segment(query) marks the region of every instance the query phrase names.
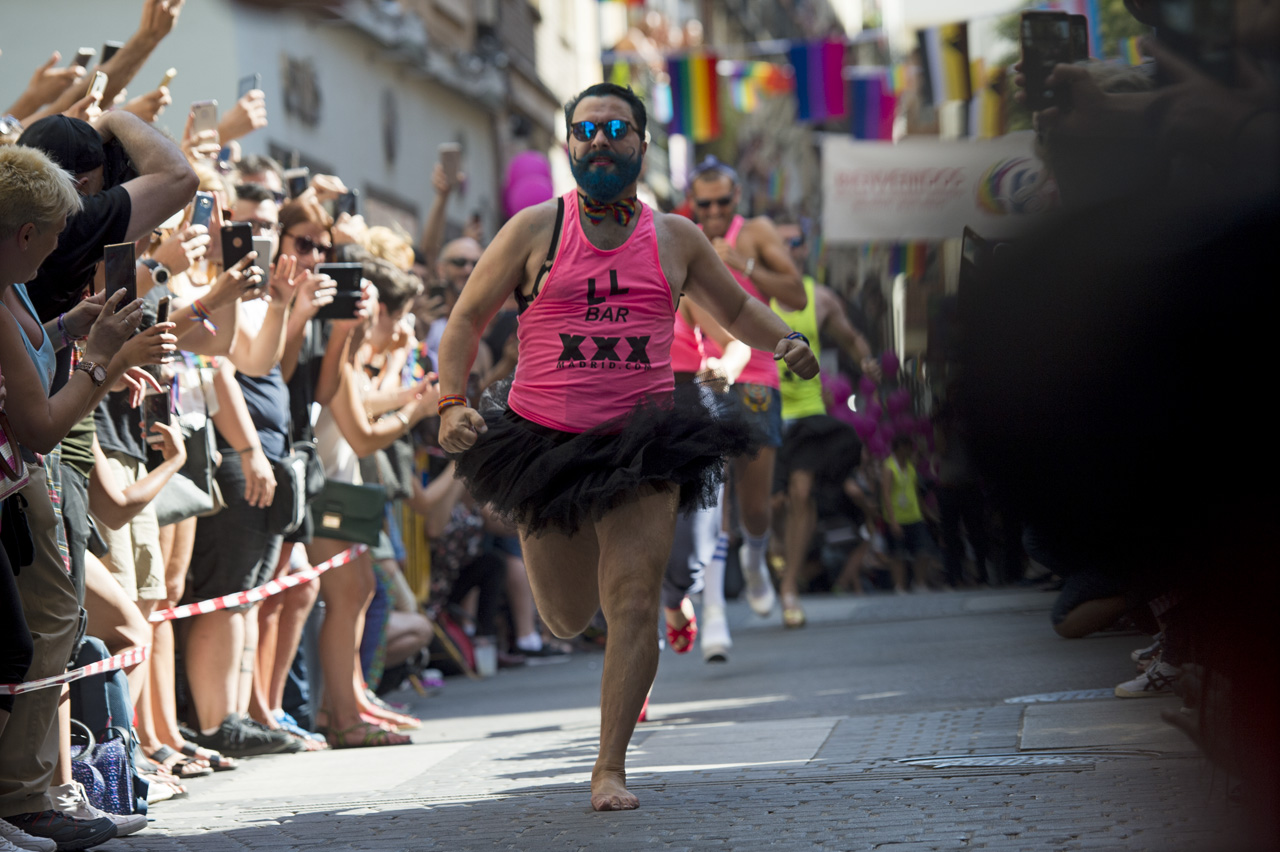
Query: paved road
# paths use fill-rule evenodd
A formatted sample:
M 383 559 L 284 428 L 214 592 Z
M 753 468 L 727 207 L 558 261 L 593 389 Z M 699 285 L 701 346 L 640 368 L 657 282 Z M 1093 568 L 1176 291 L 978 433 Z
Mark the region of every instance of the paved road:
M 956 849 L 1224 851 L 1226 827 L 1235 819 L 1223 777 L 1207 768 L 1185 740 L 1159 722 L 1159 712 L 1177 701 L 1157 699 L 1123 701 L 1109 696 L 1111 686 L 1133 675 L 1127 652 L 1146 642 L 1134 633 L 1067 642 L 1053 635 L 1046 617 L 1053 595 L 1031 591 L 990 590 L 895 597 L 810 599 L 808 628 L 790 632 L 731 603 L 735 643 L 730 664 L 710 667 L 694 654 L 663 653 L 650 719 L 633 738 L 628 775 L 642 809 L 602 815 L 590 812 L 588 776 L 594 758 L 601 654 L 579 654 L 564 664 L 510 671 L 478 683 L 453 678 L 437 696 L 400 695 L 428 722 L 408 747 L 255 758 L 238 770 L 193 782 L 190 798 L 157 805 L 148 830 L 100 848 L 111 850 L 536 850 L 952 850 Z M 1028 700 L 1029 696 L 1064 692 L 1068 700 Z

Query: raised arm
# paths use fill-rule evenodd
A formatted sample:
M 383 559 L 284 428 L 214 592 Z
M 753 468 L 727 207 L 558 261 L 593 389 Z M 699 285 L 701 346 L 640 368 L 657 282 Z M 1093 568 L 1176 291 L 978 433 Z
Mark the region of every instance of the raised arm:
M 789 310 L 800 310 L 806 306 L 807 300 L 801 274 L 795 266 L 784 242 L 773 223 L 767 218 L 761 217 L 749 221 L 745 228 L 755 246 L 759 260 L 753 265 L 749 276 L 753 284 L 767 297 L 774 299 Z
M 131 113 L 120 110 L 110 110 L 94 124 L 105 141 L 118 138 L 138 172 L 138 177 L 123 184 L 130 197 L 131 213 L 125 241 L 135 241 L 155 228 L 188 204 L 197 189 L 199 181 L 180 148 L 151 125 Z
M 94 516 L 113 530 L 119 530 L 154 500 L 166 483 L 185 463 L 186 455 L 180 431 L 167 424 L 157 423 L 152 425 L 152 429 L 162 434 L 164 439 L 163 448 L 164 461 L 136 482 L 123 488 L 119 486 L 95 435 L 92 444 L 95 462 L 89 485 L 89 503 Z
M 873 355 L 865 336 L 852 326 L 848 319 L 843 305 L 838 296 L 828 287 L 817 285 L 815 289 L 816 312 L 818 317 L 823 317 L 819 330 L 828 336 L 852 359 L 858 361 L 863 372 L 878 381 L 880 377 L 880 368 Z

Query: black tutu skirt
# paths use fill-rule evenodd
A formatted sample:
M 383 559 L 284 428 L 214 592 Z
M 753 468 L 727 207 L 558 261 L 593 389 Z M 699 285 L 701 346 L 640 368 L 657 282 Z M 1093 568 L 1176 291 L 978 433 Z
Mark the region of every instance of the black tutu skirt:
M 567 535 L 642 496 L 652 486 L 678 488 L 680 511 L 713 505 L 724 480 L 725 459 L 753 454 L 759 449 L 746 422 L 713 414 L 697 384 L 679 384 L 669 402 L 643 401 L 630 412 L 583 433 L 562 432 L 527 420 L 506 406 L 509 380 L 485 393 L 479 409 L 489 428 L 469 450 L 455 456 L 457 475 L 465 482 L 474 498 L 534 535 L 552 528 Z

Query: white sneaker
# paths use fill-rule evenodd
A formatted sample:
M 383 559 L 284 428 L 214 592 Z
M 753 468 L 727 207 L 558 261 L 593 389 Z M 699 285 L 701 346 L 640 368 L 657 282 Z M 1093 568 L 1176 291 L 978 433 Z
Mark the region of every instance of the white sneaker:
M 728 651 L 732 645 L 724 608 L 705 606 L 702 611 L 700 627 L 700 638 L 704 661 L 721 663 L 728 662 Z
M 53 809 L 65 815 L 75 818 L 89 820 L 104 818 L 111 820 L 117 827 L 116 837 L 123 837 L 137 832 L 145 828 L 148 822 L 146 815 L 136 814 L 123 815 L 105 812 L 92 805 L 82 784 L 74 781 L 70 784 L 49 786 L 49 794 L 53 801 Z
M 1115 695 L 1120 698 L 1132 698 L 1155 697 L 1172 694 L 1173 688 L 1181 674 L 1181 669 L 1156 658 L 1141 675 L 1115 687 Z
M 746 594 L 748 602 L 754 612 L 761 617 L 769 616 L 775 604 L 776 596 L 771 579 L 768 574 L 767 567 L 763 566 L 756 570 L 751 569 L 747 564 L 747 545 L 743 544 L 739 551 L 739 563 L 746 585 Z
M 0 819 L 0 852 L 57 852 L 57 843 L 52 839 L 34 836 L 27 833 L 3 819 Z

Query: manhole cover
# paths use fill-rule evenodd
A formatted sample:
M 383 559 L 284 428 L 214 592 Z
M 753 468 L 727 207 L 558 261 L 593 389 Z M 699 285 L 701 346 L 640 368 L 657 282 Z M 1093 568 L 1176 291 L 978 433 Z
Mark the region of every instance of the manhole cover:
M 1037 703 L 1045 703 L 1082 700 L 1095 700 L 1109 698 L 1113 698 L 1115 694 L 1113 689 L 1092 689 L 1045 693 L 1014 697 L 1005 699 L 1005 703 L 1010 704 Z
M 1143 751 L 1108 751 L 1104 752 L 1040 752 L 964 755 L 943 755 L 895 760 L 900 764 L 941 769 L 952 768 L 983 767 L 1051 766 L 1088 766 L 1097 762 L 1129 757 L 1158 757 L 1159 753 Z

